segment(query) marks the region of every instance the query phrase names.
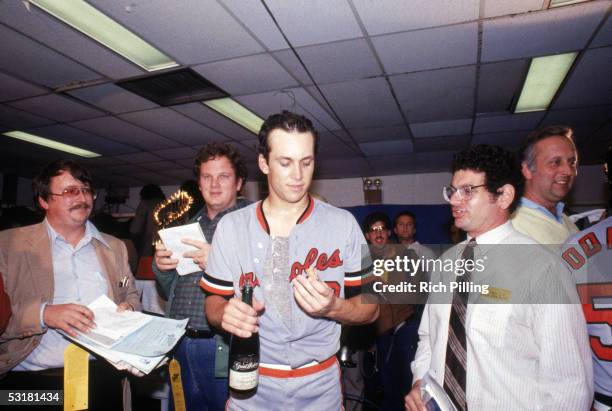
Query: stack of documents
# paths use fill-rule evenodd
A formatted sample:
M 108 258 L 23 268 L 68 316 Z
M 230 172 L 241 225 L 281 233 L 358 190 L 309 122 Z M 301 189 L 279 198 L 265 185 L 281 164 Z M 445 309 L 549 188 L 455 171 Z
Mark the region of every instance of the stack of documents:
M 188 320 L 175 320 L 129 311 L 117 312 L 117 305 L 104 294 L 87 307 L 93 311 L 96 327 L 87 333 L 78 333 L 76 338 L 63 334 L 68 338 L 94 353 L 104 358 L 120 370 L 132 367 L 144 374 L 148 374 L 160 364 L 165 359 L 165 355 L 172 349 L 184 333 Z

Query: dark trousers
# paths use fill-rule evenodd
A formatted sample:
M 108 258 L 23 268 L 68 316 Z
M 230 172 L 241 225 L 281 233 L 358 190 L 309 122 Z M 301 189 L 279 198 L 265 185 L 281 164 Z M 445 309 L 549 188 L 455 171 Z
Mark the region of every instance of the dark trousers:
M 411 370 L 411 363 L 414 359 L 418 343 L 418 329 L 420 320 L 412 319 L 407 321 L 401 328 L 394 332 L 392 330 L 377 337 L 376 345 L 377 347 L 377 366 L 379 370 L 381 382 L 383 389 L 383 398 L 381 410 L 388 411 L 404 411 L 404 398 L 411 388 L 413 376 Z
M 97 360 L 89 362 L 89 371 L 88 398 L 89 410 L 100 410 L 111 411 L 123 409 L 123 397 L 122 380 L 125 374 L 117 370 L 105 361 Z M 18 390 L 64 390 L 63 368 L 38 371 L 12 371 L 6 374 L 0 381 L 0 389 L 5 390 L 13 389 Z M 61 410 L 64 406 L 47 406 L 37 405 L 30 408 L 37 410 Z M 25 410 L 28 406 L 2 407 L 6 409 Z

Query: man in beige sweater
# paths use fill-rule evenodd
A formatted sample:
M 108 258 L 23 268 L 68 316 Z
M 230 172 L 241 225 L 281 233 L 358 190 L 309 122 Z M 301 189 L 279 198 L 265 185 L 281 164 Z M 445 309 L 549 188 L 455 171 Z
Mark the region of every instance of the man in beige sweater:
M 548 126 L 531 132 L 520 150 L 521 168 L 525 181 L 525 191 L 518 208 L 512 216 L 512 223 L 516 230 L 533 238 L 540 243 L 556 245 L 561 244 L 572 234 L 578 231 L 576 227 L 563 212 L 564 205 L 562 201 L 567 195 L 573 186 L 577 173 L 578 156 L 572 135 L 572 129 L 565 126 Z

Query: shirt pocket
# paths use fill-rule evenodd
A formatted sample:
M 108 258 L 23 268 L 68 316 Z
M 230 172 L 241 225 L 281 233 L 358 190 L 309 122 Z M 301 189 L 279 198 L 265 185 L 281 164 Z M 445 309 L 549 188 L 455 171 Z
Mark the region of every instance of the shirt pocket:
M 501 347 L 505 346 L 508 342 L 510 319 L 512 312 L 512 306 L 508 304 L 473 304 L 469 322 L 468 331 L 471 337 L 480 342 L 485 343 L 490 346 Z

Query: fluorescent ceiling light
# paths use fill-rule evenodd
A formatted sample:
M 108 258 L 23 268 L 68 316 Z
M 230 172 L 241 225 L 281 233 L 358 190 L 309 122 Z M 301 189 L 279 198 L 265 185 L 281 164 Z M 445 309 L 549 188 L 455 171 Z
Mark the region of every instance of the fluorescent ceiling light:
M 237 102 L 230 98 L 221 98 L 218 99 L 203 101 L 203 104 L 214 110 L 257 135 L 263 123 L 262 119 Z
M 578 53 L 574 52 L 557 55 L 533 58 L 516 107 L 514 112 L 517 113 L 546 110 L 560 87 L 573 63 Z
M 176 62 L 152 46 L 136 35 L 90 5 L 83 0 L 28 0 L 33 4 L 62 21 L 114 51 L 129 60 L 148 71 L 152 71 L 179 66 Z
M 587 1 L 589 0 L 551 0 L 549 8 L 551 8 L 563 6 Z
M 66 152 L 88 158 L 100 157 L 100 154 L 69 145 L 21 131 L 11 131 L 3 133 L 3 135 L 24 141 L 44 146 L 50 148 Z

